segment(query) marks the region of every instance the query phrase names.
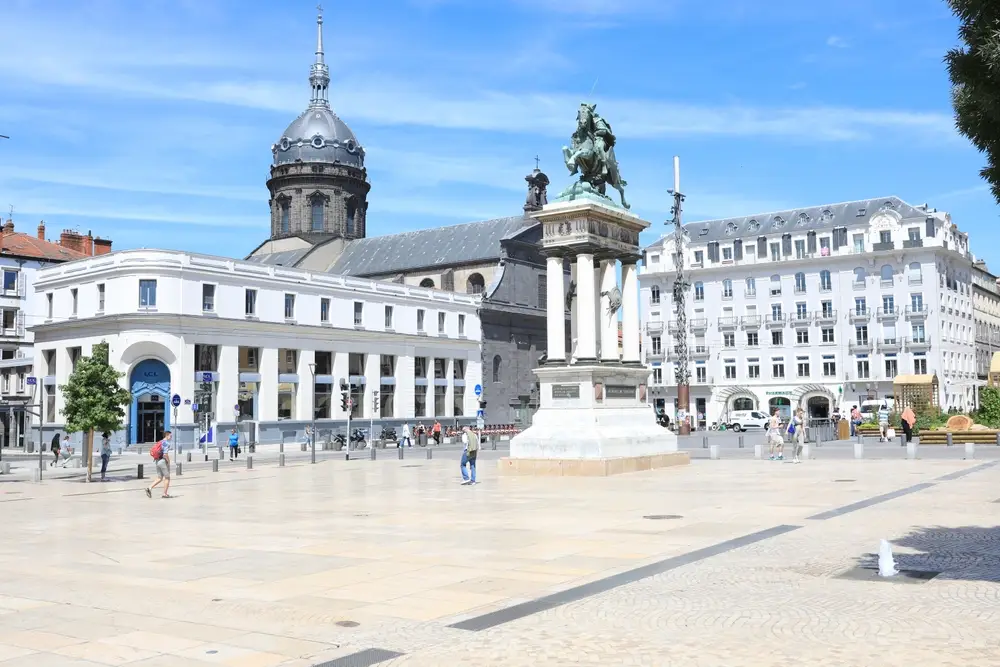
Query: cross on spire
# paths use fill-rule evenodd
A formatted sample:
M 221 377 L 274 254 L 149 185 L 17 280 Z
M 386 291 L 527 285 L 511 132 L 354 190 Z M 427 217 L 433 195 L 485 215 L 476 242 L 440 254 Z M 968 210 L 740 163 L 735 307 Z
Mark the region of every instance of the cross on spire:
M 536 153 L 536 155 L 534 159 L 536 163 L 536 170 L 540 169 L 539 168 L 540 159 Z

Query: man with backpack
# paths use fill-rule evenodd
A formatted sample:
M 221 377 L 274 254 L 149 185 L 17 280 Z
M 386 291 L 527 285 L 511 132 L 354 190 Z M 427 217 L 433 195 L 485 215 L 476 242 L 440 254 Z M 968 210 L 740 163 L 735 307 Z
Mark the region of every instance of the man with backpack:
M 154 460 L 158 479 L 150 486 L 145 489 L 146 496 L 152 499 L 152 489 L 164 482 L 162 498 L 171 498 L 168 492 L 170 483 L 170 459 L 169 454 L 171 437 L 173 437 L 170 430 L 164 432 L 163 439 L 154 444 L 150 451 L 150 455 Z
M 463 479 L 462 485 L 472 485 L 476 484 L 476 460 L 480 444 L 478 434 L 468 426 L 463 427 L 462 441 L 466 448 L 463 451 L 460 468 Z M 471 475 L 466 472 L 466 464 L 468 464 Z

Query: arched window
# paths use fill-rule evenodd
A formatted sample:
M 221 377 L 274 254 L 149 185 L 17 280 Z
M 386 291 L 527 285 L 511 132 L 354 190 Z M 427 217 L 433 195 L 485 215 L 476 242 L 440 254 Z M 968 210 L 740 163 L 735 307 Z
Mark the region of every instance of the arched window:
M 349 202 L 346 211 L 346 227 L 345 231 L 346 235 L 351 236 L 355 234 L 355 223 L 356 207 L 353 202 Z
M 492 370 L 493 383 L 499 383 L 501 380 L 501 357 L 497 355 L 493 357 Z
M 324 231 L 324 202 L 323 197 L 319 195 L 315 195 L 310 201 L 311 209 L 311 231 Z
M 280 229 L 282 233 L 288 233 L 290 230 L 290 204 L 287 200 L 280 202 Z
M 824 291 L 828 291 L 832 290 L 832 279 L 831 272 L 827 270 L 822 270 L 820 273 L 820 289 Z
M 745 397 L 741 397 L 733 399 L 733 411 L 750 411 L 755 409 L 754 402 L 751 398 Z
M 882 283 L 892 283 L 894 274 L 893 269 L 891 265 L 886 264 L 881 267 L 880 272 L 880 278 Z
M 853 273 L 854 275 L 854 280 L 853 280 L 856 285 L 864 284 L 866 280 L 867 276 L 867 271 L 863 267 L 859 267 L 854 269 Z
M 423 288 L 434 288 L 435 286 L 434 280 L 430 278 L 425 278 L 420 282 L 419 286 Z
M 480 294 L 484 292 L 485 286 L 485 282 L 483 276 L 478 273 L 472 273 L 467 280 L 467 293 L 472 294 Z
M 806 291 L 806 280 L 805 273 L 799 272 L 795 274 L 795 292 L 802 293 Z
M 918 284 L 922 282 L 922 274 L 920 262 L 911 262 L 908 267 L 908 282 L 912 284 Z

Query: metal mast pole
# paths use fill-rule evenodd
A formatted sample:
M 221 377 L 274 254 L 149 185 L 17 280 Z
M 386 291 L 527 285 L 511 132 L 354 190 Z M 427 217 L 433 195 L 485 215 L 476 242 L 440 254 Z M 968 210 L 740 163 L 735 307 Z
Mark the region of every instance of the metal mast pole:
M 685 198 L 680 189 L 680 171 L 679 156 L 673 156 L 674 186 L 671 192 L 674 202 L 671 210 L 672 220 L 667 223 L 674 225 L 674 256 L 675 279 L 673 289 L 677 325 L 674 334 L 674 349 L 677 360 L 675 371 L 675 379 L 677 386 L 678 435 L 686 435 L 690 433 L 689 415 L 690 365 L 688 346 L 688 332 L 686 306 L 686 295 L 689 287 L 684 270 L 685 238 L 682 223 L 682 205 Z

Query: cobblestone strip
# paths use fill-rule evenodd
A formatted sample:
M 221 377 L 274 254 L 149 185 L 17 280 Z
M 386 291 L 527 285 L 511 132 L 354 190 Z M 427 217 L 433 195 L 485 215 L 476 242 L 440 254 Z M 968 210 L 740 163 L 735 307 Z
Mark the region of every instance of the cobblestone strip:
M 472 631 L 481 631 L 586 598 L 687 565 L 780 535 L 796 530 L 801 526 L 780 525 L 660 561 L 520 604 L 455 623 L 447 627 Z
M 925 482 L 870 498 L 847 505 L 807 517 L 807 520 L 826 520 L 840 516 L 919 491 L 934 486 L 934 482 Z
M 994 461 L 943 475 L 935 479 L 936 482 L 954 480 L 965 476 L 997 465 L 1000 461 Z
M 403 653 L 381 649 L 373 648 L 368 649 L 315 665 L 314 667 L 370 667 L 404 655 Z

